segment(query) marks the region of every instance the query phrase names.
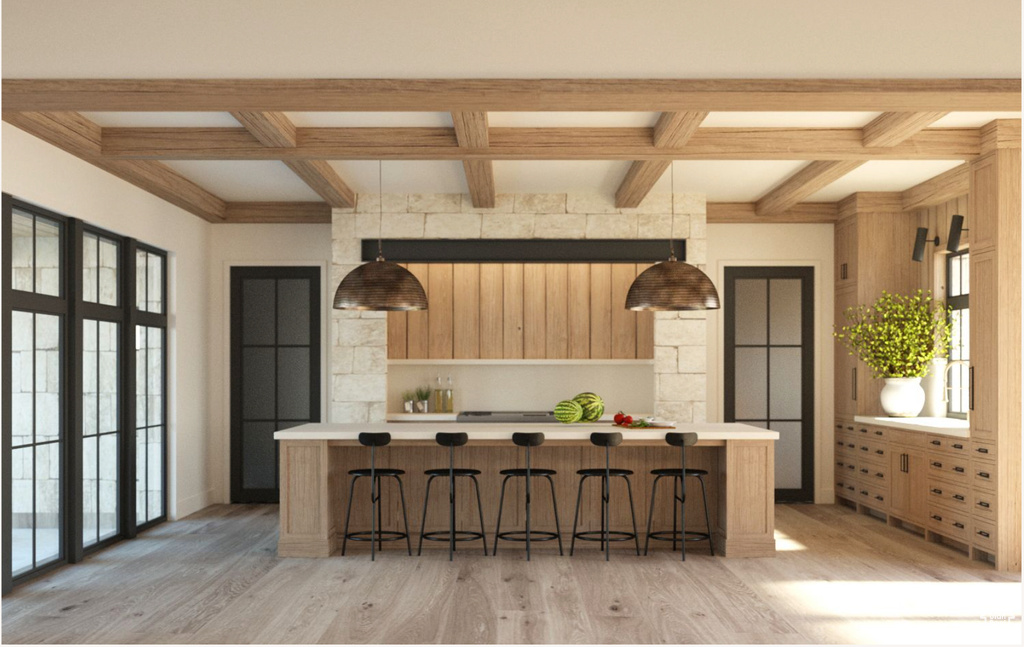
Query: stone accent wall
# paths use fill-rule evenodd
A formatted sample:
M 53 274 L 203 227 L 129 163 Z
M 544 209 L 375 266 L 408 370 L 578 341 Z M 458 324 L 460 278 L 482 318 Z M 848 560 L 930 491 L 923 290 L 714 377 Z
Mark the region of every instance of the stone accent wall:
M 687 261 L 703 269 L 706 261 L 706 206 L 704 194 L 675 194 L 675 217 L 670 194 L 651 194 L 638 209 L 616 209 L 611 197 L 598 194 L 498 194 L 494 209 L 476 209 L 465 194 L 359 194 L 356 209 L 333 209 L 331 290 L 359 263 L 361 239 L 376 239 L 380 227 L 384 238 L 566 238 L 686 238 Z M 331 310 L 330 422 L 383 421 L 386 414 L 387 330 L 386 313 Z M 655 313 L 655 415 L 680 422 L 706 421 L 706 318 L 703 312 Z M 383 218 L 379 213 L 383 199 Z

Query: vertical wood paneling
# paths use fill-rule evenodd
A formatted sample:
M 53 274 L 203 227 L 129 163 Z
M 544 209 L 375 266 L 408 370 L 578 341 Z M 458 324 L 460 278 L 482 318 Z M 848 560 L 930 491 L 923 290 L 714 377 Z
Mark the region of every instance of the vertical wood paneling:
M 654 312 L 647 311 L 636 312 L 637 345 L 636 350 L 636 357 L 639 359 L 653 359 L 654 355 Z M 636 274 L 638 275 L 650 267 L 652 264 L 638 264 L 636 268 Z
M 546 358 L 546 267 L 542 264 L 523 264 L 523 338 L 524 358 L 531 359 Z
M 503 277 L 503 357 L 507 359 L 522 359 L 524 354 L 524 266 L 520 264 L 503 264 L 502 269 Z
M 479 274 L 480 278 L 479 287 L 479 357 L 486 359 L 499 359 L 503 357 L 503 317 L 504 313 L 503 302 L 504 297 L 503 282 L 503 268 L 501 264 L 489 263 L 479 265 Z
M 609 359 L 612 355 L 611 290 L 611 265 L 605 264 L 590 264 L 590 357 L 596 359 Z
M 454 265 L 452 274 L 453 282 L 453 357 L 457 359 L 476 359 L 480 357 L 480 264 L 460 263 Z
M 430 291 L 429 270 L 430 266 L 426 264 L 409 264 L 408 269 L 420 282 L 426 292 L 428 300 L 428 311 L 412 311 L 407 313 L 407 350 L 406 355 L 408 359 L 425 359 L 429 357 L 429 317 L 434 305 Z
M 429 274 L 429 327 L 428 354 L 430 359 L 451 359 L 453 355 L 453 268 L 451 264 L 431 264 Z
M 408 336 L 407 325 L 407 312 L 395 311 L 387 312 L 387 355 L 388 359 L 405 359 L 407 354 L 407 340 Z M 408 268 L 408 264 L 401 264 L 402 267 Z
M 568 266 L 564 264 L 547 264 L 545 268 L 546 282 L 545 288 L 546 300 L 545 314 L 546 320 L 545 335 L 546 357 L 550 359 L 564 359 L 568 357 Z
M 568 265 L 568 293 L 567 297 L 568 307 L 568 358 L 573 359 L 587 359 L 591 358 L 590 347 L 591 326 L 590 293 L 590 264 L 577 263 Z
M 611 336 L 612 340 L 611 349 L 613 359 L 631 359 L 636 357 L 636 334 L 637 328 L 635 312 L 625 309 L 625 300 L 629 288 L 635 278 L 636 270 L 635 264 L 613 264 L 611 268 Z

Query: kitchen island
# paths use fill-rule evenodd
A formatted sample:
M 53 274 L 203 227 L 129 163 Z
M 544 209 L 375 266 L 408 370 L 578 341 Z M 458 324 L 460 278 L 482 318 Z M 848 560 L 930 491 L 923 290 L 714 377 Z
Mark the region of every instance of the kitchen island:
M 447 450 L 434 444 L 436 432 L 467 432 L 469 445 L 455 449 L 456 467 L 478 468 L 488 546 L 492 544 L 503 469 L 525 466 L 523 451 L 510 442 L 513 432 L 544 432 L 546 443 L 533 451 L 532 467 L 558 470 L 554 480 L 561 530 L 567 554 L 578 487 L 577 469 L 604 466 L 604 451 L 589 444 L 591 432 L 621 430 L 608 424 L 483 424 L 442 422 L 308 424 L 274 433 L 279 445 L 280 528 L 278 554 L 284 557 L 327 557 L 340 548 L 351 479 L 347 470 L 369 467 L 369 450 L 357 444 L 360 432 L 389 432 L 392 444 L 377 451 L 377 467 L 402 469 L 410 532 L 418 540 L 426 480 L 423 470 L 448 466 Z M 632 483 L 637 525 L 641 533 L 646 528 L 653 469 L 679 466 L 679 450 L 664 443 L 666 431 L 695 432 L 700 437 L 696 446 L 687 449 L 687 467 L 708 470 L 708 503 L 717 552 L 728 557 L 765 557 L 774 555 L 774 443 L 779 433 L 736 423 L 679 424 L 676 429 L 622 429 L 623 444 L 612 449 L 611 466 L 633 470 Z M 556 530 L 549 487 L 543 481 L 535 481 L 532 526 L 536 530 Z M 632 530 L 628 496 L 621 479 L 612 479 L 610 521 L 612 530 Z M 383 529 L 403 529 L 401 501 L 397 487 L 386 478 L 382 489 Z M 470 482 L 457 484 L 458 528 L 476 530 L 480 524 Z M 579 530 L 599 529 L 600 485 L 592 478 L 585 487 Z M 522 478 L 509 481 L 502 529 L 522 528 Z M 370 529 L 369 484 L 362 478 L 356 487 L 350 531 Z M 434 487 L 425 526 L 428 531 L 447 528 L 446 487 Z M 672 507 L 669 481 L 662 481 L 654 508 L 653 531 L 672 527 Z M 703 513 L 697 480 L 688 478 L 687 529 L 703 530 Z M 458 550 L 481 555 L 479 542 L 465 542 Z M 577 542 L 577 551 L 597 548 L 597 542 Z M 364 548 L 350 542 L 348 555 L 358 555 Z M 620 542 L 614 549 L 632 551 L 632 542 Z M 668 542 L 651 542 L 651 550 L 671 547 Z M 404 554 L 404 541 L 386 549 Z M 500 550 L 517 550 L 515 545 L 505 545 Z M 546 548 L 557 551 L 554 541 Z

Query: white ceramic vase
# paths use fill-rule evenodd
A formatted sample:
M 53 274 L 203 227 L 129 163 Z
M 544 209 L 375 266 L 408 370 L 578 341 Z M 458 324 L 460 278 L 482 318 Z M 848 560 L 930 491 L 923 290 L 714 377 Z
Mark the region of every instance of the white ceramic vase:
M 891 417 L 915 417 L 919 415 L 925 405 L 925 392 L 921 385 L 921 378 L 917 377 L 909 378 L 885 378 L 885 384 L 881 391 L 880 397 L 882 409 Z

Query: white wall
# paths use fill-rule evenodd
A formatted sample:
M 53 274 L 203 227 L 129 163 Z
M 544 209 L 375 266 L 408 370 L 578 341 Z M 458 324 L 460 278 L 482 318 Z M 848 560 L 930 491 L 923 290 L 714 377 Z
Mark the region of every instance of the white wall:
M 331 257 L 331 225 L 233 224 L 211 226 L 210 233 L 208 291 L 209 295 L 207 360 L 209 381 L 209 448 L 212 470 L 212 502 L 230 502 L 230 272 L 232 266 L 317 265 L 321 267 L 321 284 L 323 295 L 321 303 L 321 419 L 326 420 L 328 367 L 327 318 L 335 287 L 329 283 L 327 270 Z
M 2 189 L 15 197 L 153 245 L 168 251 L 168 330 L 169 436 L 168 513 L 174 519 L 203 508 L 212 501 L 206 437 L 208 400 L 206 366 L 194 353 L 177 353 L 178 349 L 205 348 L 207 336 L 208 223 L 166 202 L 7 124 L 2 125 Z
M 815 365 L 814 372 L 815 394 L 815 502 L 820 503 L 833 503 L 832 469 L 833 367 L 832 318 L 834 297 L 833 258 L 833 224 L 708 224 L 707 271 L 721 291 L 724 281 L 724 267 L 732 266 L 809 266 L 815 269 L 814 297 L 815 301 Z M 708 318 L 708 401 L 707 420 L 722 421 L 724 351 L 723 318 L 721 311 L 710 311 Z

